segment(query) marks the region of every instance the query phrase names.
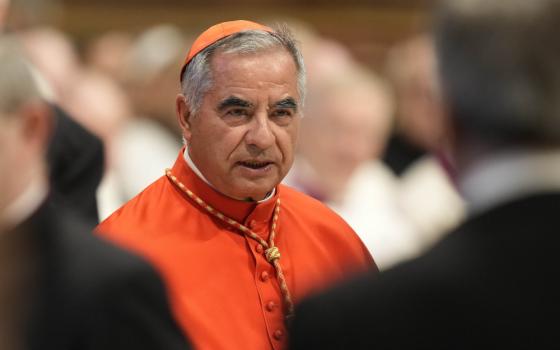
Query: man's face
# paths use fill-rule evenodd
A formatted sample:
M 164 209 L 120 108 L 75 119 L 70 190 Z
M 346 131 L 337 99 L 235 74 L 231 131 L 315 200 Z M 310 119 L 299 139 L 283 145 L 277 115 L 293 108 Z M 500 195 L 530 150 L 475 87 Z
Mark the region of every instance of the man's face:
M 182 123 L 183 133 L 189 145 L 189 153 L 193 161 L 209 182 L 220 192 L 232 198 L 261 200 L 285 177 L 293 162 L 293 156 L 300 120 L 300 98 L 297 87 L 297 73 L 295 64 L 289 53 L 283 50 L 272 50 L 253 54 L 234 54 L 216 53 L 211 62 L 213 85 L 203 99 L 200 109 L 195 116 L 190 115 L 186 123 Z M 185 114 L 181 107 L 183 99 L 179 97 L 179 113 Z

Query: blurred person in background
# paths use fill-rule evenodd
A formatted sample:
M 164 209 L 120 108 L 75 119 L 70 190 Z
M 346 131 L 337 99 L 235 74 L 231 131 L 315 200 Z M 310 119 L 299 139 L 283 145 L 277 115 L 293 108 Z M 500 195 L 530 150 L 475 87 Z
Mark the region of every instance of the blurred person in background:
M 445 122 L 441 103 L 440 88 L 437 80 L 435 51 L 434 53 L 433 41 L 429 34 L 423 33 L 406 39 L 397 43 L 390 48 L 386 56 L 386 74 L 393 86 L 397 99 L 395 128 L 393 137 L 385 155 L 385 160 L 396 175 L 401 176 L 418 160 L 427 153 L 441 150 L 445 145 L 447 141 L 445 137 Z
M 127 57 L 133 45 L 133 36 L 128 32 L 112 30 L 97 36 L 88 43 L 85 49 L 85 64 L 92 69 L 103 73 L 114 78 L 120 84 L 122 83 Z
M 419 247 L 412 227 L 398 207 L 398 188 L 396 180 L 391 172 L 379 159 L 383 151 L 390 129 L 393 110 L 393 97 L 384 82 L 372 72 L 354 62 L 348 62 L 347 67 L 313 67 L 314 74 L 310 76 L 311 86 L 302 123 L 298 155 L 293 166 L 284 182 L 322 201 L 342 216 L 359 235 L 375 258 L 379 268 L 383 270 L 397 262 L 415 255 Z M 318 60 L 311 59 L 312 64 Z
M 94 194 L 97 200 L 99 217 L 103 219 L 120 206 L 127 197 L 124 192 L 123 185 L 115 175 L 115 169 L 119 161 L 118 156 L 118 149 L 119 136 L 132 114 L 130 101 L 120 85 L 106 74 L 93 69 L 82 70 L 82 72 L 75 79 L 67 95 L 65 104 L 70 114 L 103 142 L 104 152 L 104 162 L 102 166 L 102 181 Z M 81 151 L 87 152 L 85 145 Z
M 302 57 L 290 33 L 283 29 L 275 30 L 251 21 L 233 21 L 216 24 L 205 31 L 194 41 L 181 71 L 182 92 L 176 97 L 176 115 L 186 143 L 180 151 L 172 169 L 101 223 L 98 229 L 115 241 L 142 253 L 157 265 L 168 283 L 175 315 L 198 349 L 283 349 L 287 343 L 286 324 L 293 314 L 293 304 L 310 293 L 366 269 L 376 269 L 371 255 L 355 233 L 339 216 L 319 202 L 299 192 L 279 184 L 292 165 L 305 94 L 305 70 Z
M 422 251 L 427 249 L 441 238 L 444 233 L 457 226 L 465 216 L 464 203 L 453 182 L 452 166 L 449 161 L 449 142 L 445 131 L 447 127 L 437 75 L 436 59 L 432 40 L 429 35 L 423 34 L 408 39 L 392 47 L 387 56 L 387 75 L 394 88 L 396 99 L 396 105 L 393 135 L 390 139 L 382 157 L 384 162 L 392 169 L 399 182 L 398 200 L 400 208 L 413 225 Z
M 117 76 L 124 89 L 125 96 L 112 95 L 112 101 L 118 102 L 118 106 L 113 103 L 113 107 L 126 106 L 126 116 L 120 115 L 117 126 L 111 136 L 109 155 L 110 161 L 99 194 L 101 220 L 106 217 L 148 185 L 160 177 L 168 166 L 174 162 L 178 149 L 181 145 L 180 131 L 176 124 L 176 118 L 174 108 L 174 97 L 179 89 L 176 67 L 180 65 L 184 53 L 187 40 L 179 29 L 171 25 L 162 24 L 150 28 L 144 31 L 132 42 L 128 45 L 128 49 L 121 62 L 120 72 Z M 118 117 L 117 113 L 111 113 L 113 117 Z M 120 39 L 120 45 L 127 45 Z M 79 102 L 76 107 L 81 107 Z
M 443 92 L 453 140 L 452 148 L 457 171 L 457 182 L 468 205 L 468 219 L 422 257 L 375 276 L 366 276 L 301 304 L 296 311 L 292 336 L 292 349 L 457 349 L 496 348 L 515 349 L 546 348 L 558 346 L 556 315 L 560 314 L 559 289 L 553 280 L 560 272 L 557 255 L 560 238 L 558 234 L 558 211 L 560 204 L 560 44 L 556 38 L 560 16 L 560 2 L 556 0 L 446 0 L 435 16 L 435 32 Z
M 184 58 L 184 53 L 187 49 L 189 40 L 178 27 L 170 24 L 161 24 L 149 28 L 140 33 L 130 48 L 125 61 L 123 83 L 133 103 L 134 111 L 139 119 L 145 119 L 165 129 L 178 140 L 180 140 L 180 128 L 176 125 L 175 111 L 173 107 L 174 99 L 170 97 L 180 87 L 177 80 L 176 67 L 180 65 Z
M 0 40 L 0 188 L 0 316 L 0 346 L 5 349 L 187 349 L 188 345 L 170 314 L 163 285 L 154 270 L 142 260 L 98 238 L 89 231 L 82 221 L 65 209 L 64 205 L 49 195 L 48 169 L 46 162 L 46 151 L 53 122 L 53 110 L 44 100 L 18 43 L 12 36 L 1 35 Z
M 52 90 L 52 95 L 53 101 L 65 109 L 66 98 L 79 74 L 83 68 L 80 61 L 73 42 L 69 36 L 64 32 L 49 26 L 33 26 L 35 27 L 23 28 L 16 32 L 24 47 L 25 51 L 34 67 L 42 74 Z
M 102 140 L 106 149 L 106 154 L 109 164 L 114 151 L 115 144 L 120 133 L 131 117 L 132 112 L 131 108 L 131 104 L 126 94 L 122 88 L 113 78 L 102 72 L 88 68 L 80 71 L 70 84 L 68 93 L 66 93 L 64 105 L 70 115 L 82 125 L 93 133 Z

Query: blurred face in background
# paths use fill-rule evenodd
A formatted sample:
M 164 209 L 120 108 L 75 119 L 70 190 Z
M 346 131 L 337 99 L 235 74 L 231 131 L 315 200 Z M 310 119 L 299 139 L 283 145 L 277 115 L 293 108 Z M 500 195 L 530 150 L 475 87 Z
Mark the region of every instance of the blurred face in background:
M 389 96 L 378 89 L 368 85 L 357 83 L 332 90 L 311 101 L 302 125 L 301 150 L 302 155 L 312 167 L 319 176 L 318 181 L 322 182 L 323 190 L 332 195 L 342 190 L 354 172 L 360 165 L 380 155 L 384 147 L 390 125 L 392 106 Z
M 203 98 L 201 106 L 196 115 L 185 116 L 189 114 L 184 97 L 178 96 L 178 108 L 184 136 L 188 143 L 190 156 L 195 164 L 210 183 L 220 192 L 235 199 L 246 199 L 261 200 L 285 177 L 293 162 L 294 152 L 300 120 L 300 98 L 297 87 L 297 75 L 296 66 L 293 59 L 287 51 L 274 49 L 252 54 L 236 54 L 216 53 L 211 62 L 213 85 Z
M 391 50 L 388 56 L 388 74 L 394 85 L 397 102 L 397 128 L 411 143 L 427 151 L 439 150 L 446 145 L 446 127 L 437 72 L 437 64 L 432 40 L 426 36 L 419 36 L 404 41 Z

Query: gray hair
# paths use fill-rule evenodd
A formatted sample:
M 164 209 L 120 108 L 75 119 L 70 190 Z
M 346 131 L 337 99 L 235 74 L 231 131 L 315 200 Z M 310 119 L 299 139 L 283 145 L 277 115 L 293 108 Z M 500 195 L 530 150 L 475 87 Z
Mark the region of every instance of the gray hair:
M 258 30 L 248 30 L 237 33 L 220 40 L 204 49 L 193 58 L 189 63 L 186 68 L 182 78 L 182 91 L 185 96 L 188 103 L 191 107 L 191 113 L 196 114 L 202 103 L 202 100 L 206 92 L 212 87 L 213 81 L 210 66 L 211 59 L 216 52 L 242 54 L 254 53 L 276 48 L 285 49 L 292 57 L 296 66 L 297 72 L 297 86 L 302 106 L 305 102 L 306 82 L 305 68 L 302 55 L 289 29 L 285 26 L 281 26 L 272 33 Z
M 8 35 L 0 35 L 0 113 L 9 115 L 17 112 L 23 106 L 31 101 L 37 101 L 41 100 L 41 94 L 20 46 L 18 42 L 12 37 Z
M 560 19 L 560 1 L 554 0 L 446 0 L 436 17 L 435 30 L 437 52 L 440 67 L 443 92 L 451 110 L 452 115 L 462 131 L 474 134 L 488 142 L 497 142 L 531 144 L 560 143 L 560 42 L 557 38 Z

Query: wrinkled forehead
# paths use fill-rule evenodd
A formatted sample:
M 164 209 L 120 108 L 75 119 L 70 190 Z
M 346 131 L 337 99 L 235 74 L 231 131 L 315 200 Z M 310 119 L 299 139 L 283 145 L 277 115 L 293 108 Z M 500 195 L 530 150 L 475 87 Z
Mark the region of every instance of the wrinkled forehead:
M 213 83 L 212 89 L 227 87 L 248 88 L 258 88 L 259 86 L 264 89 L 275 90 L 289 90 L 293 98 L 299 99 L 298 88 L 298 74 L 294 63 L 290 55 L 284 50 L 269 50 L 265 51 L 252 53 L 219 53 L 213 57 L 210 63 L 210 72 Z
M 297 78 L 298 71 L 297 70 L 297 63 L 288 50 L 280 45 L 275 45 L 273 46 L 260 48 L 248 51 L 240 51 L 221 47 L 216 49 L 209 57 L 210 66 L 212 71 L 219 70 L 224 61 L 233 61 L 241 63 L 245 63 L 249 61 L 257 60 L 264 64 L 272 62 L 291 62 L 285 67 L 293 68 L 293 72 L 294 78 Z M 219 61 L 218 65 L 215 61 Z

